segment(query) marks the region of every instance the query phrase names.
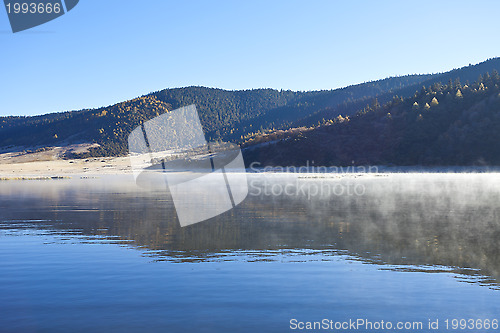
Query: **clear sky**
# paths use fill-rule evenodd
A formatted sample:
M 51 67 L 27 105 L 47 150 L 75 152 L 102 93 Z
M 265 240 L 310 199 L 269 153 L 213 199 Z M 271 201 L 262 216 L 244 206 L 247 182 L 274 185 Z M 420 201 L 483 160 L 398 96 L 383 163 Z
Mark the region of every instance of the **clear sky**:
M 105 106 L 164 88 L 198 85 L 228 89 L 247 89 L 264 87 L 298 90 L 330 89 L 396 75 L 439 72 L 500 56 L 499 23 L 500 1 L 424 1 L 398 1 L 268 0 L 193 1 L 187 0 L 80 0 L 79 4 L 66 15 L 33 29 L 12 34 L 5 9 L 0 7 L 0 48 L 1 54 L 0 115 L 28 115 Z

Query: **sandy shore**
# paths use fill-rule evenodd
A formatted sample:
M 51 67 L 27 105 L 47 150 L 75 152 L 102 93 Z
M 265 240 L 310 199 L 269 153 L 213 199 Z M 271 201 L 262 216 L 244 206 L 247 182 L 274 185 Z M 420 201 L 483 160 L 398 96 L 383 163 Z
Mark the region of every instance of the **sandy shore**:
M 30 151 L 13 151 L 0 153 L 0 179 L 17 179 L 55 177 L 117 175 L 132 174 L 131 162 L 129 157 L 101 157 L 82 159 L 64 159 L 65 153 L 70 152 L 82 152 L 95 145 L 89 144 L 77 144 L 64 147 L 54 147 Z M 455 166 L 445 167 L 398 167 L 372 166 L 367 170 L 364 166 L 356 167 L 349 166 L 342 168 L 332 167 L 328 168 L 328 173 L 346 176 L 354 176 L 358 174 L 372 174 L 415 173 L 480 173 L 489 172 L 500 173 L 500 167 L 459 167 Z M 312 177 L 298 174 L 300 178 Z M 271 167 L 270 172 L 277 171 Z M 312 169 L 308 173 L 316 173 Z
M 92 175 L 131 174 L 131 169 L 129 157 L 122 157 L 112 158 L 106 157 L 104 158 L 94 158 L 84 159 L 62 160 L 32 161 L 21 163 L 0 163 L 0 178 L 40 177 L 49 177 L 77 175 Z
M 96 146 L 96 144 L 74 144 L 62 147 L 47 147 L 36 149 L 16 149 L 15 147 L 0 154 L 0 178 L 9 179 L 48 177 L 63 177 L 73 175 L 97 175 L 128 174 L 132 173 L 129 157 L 107 157 L 80 159 L 64 159 L 66 153 L 81 153 L 86 151 L 90 148 Z

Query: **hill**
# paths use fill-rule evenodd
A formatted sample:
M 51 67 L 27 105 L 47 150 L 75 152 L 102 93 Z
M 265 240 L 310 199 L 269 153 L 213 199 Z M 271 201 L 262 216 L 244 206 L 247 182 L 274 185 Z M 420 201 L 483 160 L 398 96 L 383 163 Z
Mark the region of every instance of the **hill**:
M 258 136 L 246 142 L 245 157 L 246 161 L 258 161 L 264 165 L 334 165 L 392 164 L 399 165 L 500 165 L 500 155 L 500 76 L 496 70 L 479 76 L 475 83 L 462 84 L 459 80 L 451 80 L 446 84 L 437 83 L 421 89 L 412 96 L 404 98 L 394 96 L 392 101 L 382 105 L 376 101 L 351 117 L 338 117 L 321 126 L 297 128 Z
M 428 75 L 412 75 L 381 80 L 330 91 L 299 92 L 268 89 L 261 89 L 234 91 L 201 87 L 189 87 L 163 90 L 110 106 L 96 109 L 56 113 L 31 117 L 0 117 L 0 143 L 1 151 L 6 151 L 86 143 L 97 143 L 100 147 L 94 147 L 88 153 L 73 154 L 69 157 L 108 156 L 122 156 L 127 154 L 127 137 L 132 130 L 143 122 L 161 114 L 185 105 L 196 104 L 208 140 L 219 140 L 239 142 L 250 135 L 274 128 L 288 128 L 294 123 L 308 118 L 319 108 L 326 106 L 335 107 L 339 104 L 360 100 L 364 101 L 384 93 L 397 90 L 410 85 L 414 85 L 427 79 Z
M 297 132 L 297 128 L 331 124 L 340 114 L 344 117 L 352 116 L 369 105 L 386 104 L 396 99 L 412 97 L 423 86 L 432 86 L 440 82 L 444 84 L 473 81 L 480 75 L 500 68 L 500 58 L 494 58 L 481 63 L 439 74 L 423 75 L 410 75 L 363 83 L 335 90 L 300 92 L 269 89 L 260 89 L 233 91 L 202 87 L 190 87 L 160 90 L 128 101 L 101 108 L 55 113 L 30 117 L 0 117 L 0 152 L 44 149 L 46 147 L 86 144 L 90 147 L 86 152 L 67 151 L 63 157 L 122 156 L 127 154 L 127 137 L 131 131 L 145 121 L 182 106 L 196 104 L 208 140 L 222 140 L 250 144 L 255 143 L 265 137 L 264 133 Z

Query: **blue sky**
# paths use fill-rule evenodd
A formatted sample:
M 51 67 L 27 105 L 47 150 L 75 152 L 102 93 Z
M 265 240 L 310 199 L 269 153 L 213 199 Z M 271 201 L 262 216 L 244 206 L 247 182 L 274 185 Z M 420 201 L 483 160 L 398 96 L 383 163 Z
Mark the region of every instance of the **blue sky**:
M 79 4 L 66 15 L 33 29 L 12 34 L 5 10 L 0 7 L 0 38 L 1 52 L 0 115 L 28 115 L 105 106 L 164 88 L 198 85 L 228 89 L 247 89 L 264 87 L 298 90 L 330 89 L 396 75 L 439 72 L 500 56 L 498 17 L 500 1 L 334 1 L 254 0 L 250 1 L 80 0 Z

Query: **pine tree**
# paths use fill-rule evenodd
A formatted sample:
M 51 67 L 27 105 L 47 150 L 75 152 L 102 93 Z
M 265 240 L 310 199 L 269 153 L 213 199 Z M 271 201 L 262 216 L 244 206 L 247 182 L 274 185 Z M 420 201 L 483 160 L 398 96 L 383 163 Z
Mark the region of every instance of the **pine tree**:
M 493 70 L 491 75 L 491 79 L 495 82 L 499 81 L 500 80 L 500 76 L 497 70 Z

